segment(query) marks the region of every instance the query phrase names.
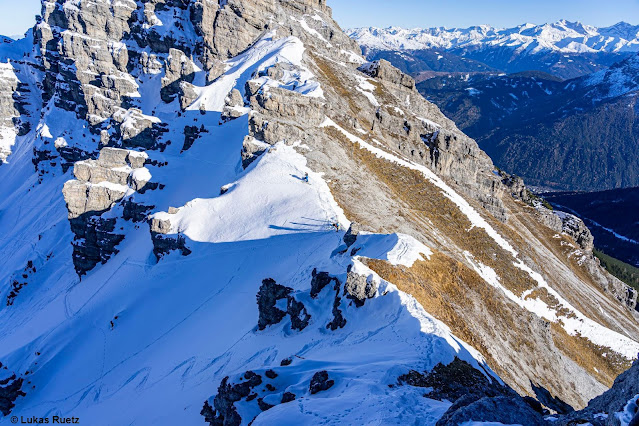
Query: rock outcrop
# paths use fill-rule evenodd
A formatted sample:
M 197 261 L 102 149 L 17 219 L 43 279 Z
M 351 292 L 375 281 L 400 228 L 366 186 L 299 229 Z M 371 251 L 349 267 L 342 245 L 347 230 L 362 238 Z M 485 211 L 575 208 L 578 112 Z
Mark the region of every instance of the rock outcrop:
M 68 216 L 72 231 L 75 235 L 73 258 L 77 274 L 84 275 L 99 263 L 104 263 L 117 252 L 117 245 L 124 239 L 124 235 L 116 232 L 117 217 L 102 217 L 102 214 L 112 209 L 115 205 L 136 192 L 142 192 L 148 187 L 155 188 L 155 185 L 150 184 L 151 176 L 148 170 L 144 166 L 148 156 L 144 153 L 113 148 L 102 148 L 98 160 L 88 160 L 77 162 L 74 167 L 75 179 L 65 183 L 63 191 L 68 210 Z M 147 207 L 138 205 L 129 199 L 126 200 L 127 212 L 126 217 L 134 220 L 140 218 L 140 210 L 145 211 Z
M 214 410 L 207 400 L 201 413 L 207 422 L 212 426 L 223 425 L 234 426 L 238 426 L 242 423 L 242 419 L 234 404 L 246 398 L 252 393 L 253 389 L 262 384 L 263 380 L 261 376 L 251 371 L 247 371 L 242 378 L 243 382 L 235 384 L 229 383 L 229 377 L 224 378 L 218 389 L 218 393 L 215 397 L 213 403 Z
M 259 311 L 258 328 L 263 331 L 266 327 L 280 323 L 288 314 L 291 321 L 291 329 L 301 331 L 308 326 L 311 317 L 303 304 L 295 299 L 292 295 L 294 289 L 277 284 L 273 279 L 264 279 L 257 296 L 257 300 Z M 285 310 L 281 309 L 277 305 L 279 300 L 285 302 Z
M 317 393 L 325 391 L 331 388 L 335 384 L 334 380 L 330 379 L 328 372 L 324 370 L 325 371 L 320 371 L 315 373 L 312 378 L 309 387 L 309 391 L 311 395 L 317 394 Z
M 153 244 L 153 252 L 158 261 L 164 256 L 174 251 L 179 251 L 183 256 L 187 256 L 191 254 L 191 250 L 187 246 L 185 235 L 177 234 L 171 234 L 172 229 L 170 220 L 154 218 L 149 218 L 149 225 L 151 237 Z
M 15 406 L 15 401 L 22 396 L 26 396 L 25 392 L 21 391 L 25 380 L 21 377 L 18 377 L 14 374 L 0 380 L 0 413 L 7 417 Z M 7 367 L 0 363 L 0 377 L 5 376 L 8 371 Z
M 377 283 L 373 280 L 371 276 L 366 276 L 358 274 L 349 268 L 347 275 L 347 278 L 344 289 L 344 294 L 358 307 L 363 306 L 366 300 L 374 297 L 377 293 Z
M 622 414 L 626 406 L 636 400 L 639 395 L 639 360 L 635 361 L 630 369 L 620 375 L 615 381 L 612 387 L 606 392 L 590 401 L 588 405 L 585 409 L 570 414 L 561 418 L 556 424 L 564 426 L 589 423 L 595 426 L 618 426 L 620 423 L 618 415 Z
M 17 77 L 14 69 L 10 63 L 0 63 L 0 165 L 7 160 L 7 158 L 11 153 L 11 148 L 20 129 L 20 120 L 21 112 L 18 110 L 19 106 L 17 99 L 19 96 L 19 91 L 20 82 Z
M 433 399 L 453 402 L 453 404 L 438 422 L 436 426 L 450 426 L 457 425 L 467 422 L 491 422 L 507 424 L 524 424 L 534 426 L 542 426 L 546 424 L 542 416 L 541 406 L 533 399 L 528 400 L 521 397 L 514 391 L 508 387 L 499 383 L 496 379 L 487 377 L 485 372 L 480 372 L 465 361 L 456 358 L 448 365 L 438 364 L 429 374 L 422 374 L 416 371 L 412 371 L 398 378 L 399 384 L 432 389 L 423 396 Z

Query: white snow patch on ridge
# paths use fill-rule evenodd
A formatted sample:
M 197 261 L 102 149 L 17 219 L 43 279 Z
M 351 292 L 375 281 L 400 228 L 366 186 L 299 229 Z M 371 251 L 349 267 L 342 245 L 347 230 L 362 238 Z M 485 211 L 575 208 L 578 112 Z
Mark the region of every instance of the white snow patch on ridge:
M 292 147 L 281 142 L 270 149 L 250 172 L 245 174 L 235 183 L 229 192 L 219 197 L 210 199 L 195 199 L 189 202 L 175 214 L 157 213 L 154 218 L 171 221 L 173 230 L 184 234 L 193 241 L 210 243 L 264 239 L 280 235 L 304 232 L 310 233 L 331 231 L 333 223 L 338 222 L 344 227 L 348 227 L 348 221 L 333 199 L 328 186 L 318 174 L 313 172 L 306 167 L 306 159 Z M 312 219 L 296 221 L 290 219 L 299 217 L 299 212 L 305 212 L 303 216 Z M 309 184 L 303 181 L 304 173 L 309 173 Z
M 265 89 L 269 87 L 281 87 L 311 97 L 323 98 L 323 92 L 319 83 L 314 80 L 314 75 L 302 65 L 302 61 L 305 48 L 300 39 L 292 36 L 275 40 L 275 32 L 268 32 L 247 51 L 233 58 L 226 61 L 226 72 L 212 84 L 194 89 L 198 94 L 198 99 L 187 110 L 223 111 L 227 95 L 235 87 L 239 87 L 240 92 L 244 90 L 245 83 L 249 80 L 256 78 L 258 73 L 278 63 L 290 64 L 298 71 L 285 73 L 285 78 L 281 82 L 263 77 L 256 79 L 263 83 Z
M 401 265 L 411 268 L 416 261 L 429 259 L 432 254 L 432 250 L 409 235 L 401 234 L 397 234 L 383 235 L 363 232 L 359 234 L 356 242 L 351 249 L 356 250 L 357 256 L 374 259 L 385 260 L 395 266 Z

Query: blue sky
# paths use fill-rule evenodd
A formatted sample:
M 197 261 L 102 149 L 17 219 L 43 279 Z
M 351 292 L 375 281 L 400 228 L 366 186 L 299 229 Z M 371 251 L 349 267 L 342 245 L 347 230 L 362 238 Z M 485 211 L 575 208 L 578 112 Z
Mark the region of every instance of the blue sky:
M 328 0 L 329 5 L 334 9 L 335 17 L 343 28 L 359 26 L 379 26 L 430 27 L 434 26 L 463 27 L 482 24 L 488 24 L 501 27 L 512 26 L 526 22 L 539 23 L 555 21 L 561 19 L 578 20 L 588 24 L 599 26 L 611 25 L 622 20 L 639 25 L 639 0 L 439 0 Z M 4 13 L 0 14 L 0 34 L 7 35 L 21 34 L 33 24 L 35 15 L 40 12 L 40 0 L 0 0 L 0 8 Z
M 499 27 L 509 27 L 528 22 L 539 24 L 565 19 L 597 26 L 607 26 L 622 21 L 639 25 L 639 0 L 392 0 L 329 0 L 328 4 L 333 8 L 335 17 L 343 28 L 366 26 L 374 26 L 433 27 L 437 26 L 456 27 L 466 27 L 474 25 L 487 24 Z

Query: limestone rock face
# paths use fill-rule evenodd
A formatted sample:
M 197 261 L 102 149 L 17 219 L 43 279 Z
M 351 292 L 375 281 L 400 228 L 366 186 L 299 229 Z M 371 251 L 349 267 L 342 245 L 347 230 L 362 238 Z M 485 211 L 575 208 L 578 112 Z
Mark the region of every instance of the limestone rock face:
M 584 251 L 591 253 L 594 247 L 594 238 L 590 231 L 581 219 L 573 215 L 561 212 L 556 213 L 562 221 L 562 231 L 571 236 Z
M 383 59 L 381 60 L 363 65 L 360 70 L 372 77 L 380 79 L 398 85 L 402 86 L 410 90 L 415 89 L 415 83 L 414 79 L 400 71 L 400 70 L 391 65 L 391 63 Z
M 183 52 L 177 49 L 170 48 L 165 69 L 165 75 L 162 80 L 162 84 L 161 97 L 164 102 L 169 103 L 173 100 L 176 95 L 180 95 L 183 97 L 190 98 L 189 93 L 185 93 L 182 89 L 181 82 L 192 83 L 195 71 L 195 65 L 192 60 L 187 57 Z
M 363 306 L 366 300 L 375 297 L 377 290 L 377 285 L 373 280 L 366 276 L 360 275 L 351 270 L 347 275 L 347 279 L 344 290 L 346 295 L 358 306 Z
M 100 217 L 126 197 L 143 190 L 152 177 L 144 165 L 148 157 L 145 153 L 113 148 L 103 148 L 98 159 L 77 162 L 74 167 L 75 180 L 65 182 L 63 193 L 67 205 L 68 215 L 72 230 L 75 235 L 73 258 L 77 274 L 83 275 L 100 263 L 106 262 L 113 254 L 117 253 L 117 245 L 124 239 L 124 235 L 116 232 L 117 219 Z M 139 221 L 141 217 L 149 208 L 135 203 L 128 198 L 125 205 L 125 216 L 129 219 Z
M 19 87 L 19 81 L 11 64 L 0 64 L 0 165 L 4 162 L 11 153 L 11 149 L 18 131 L 17 122 L 20 116 L 17 103 L 15 98 Z
M 637 395 L 639 395 L 639 360 L 636 360 L 630 369 L 620 375 L 609 390 L 590 401 L 588 405 L 585 409 L 578 411 L 560 419 L 560 426 L 575 424 L 590 423 L 597 426 L 610 425 L 618 426 L 620 423 L 616 413 L 623 413 L 626 405 L 637 399 Z M 601 416 L 602 413 L 608 416 Z
M 150 174 L 143 167 L 146 158 L 146 154 L 119 149 L 109 148 L 103 148 L 98 160 L 88 160 L 77 162 L 74 168 L 74 174 L 77 180 L 68 181 L 65 185 L 63 191 L 69 210 L 69 219 L 73 219 L 88 213 L 100 214 L 105 211 L 110 209 L 130 191 L 139 191 L 143 189 L 150 179 Z

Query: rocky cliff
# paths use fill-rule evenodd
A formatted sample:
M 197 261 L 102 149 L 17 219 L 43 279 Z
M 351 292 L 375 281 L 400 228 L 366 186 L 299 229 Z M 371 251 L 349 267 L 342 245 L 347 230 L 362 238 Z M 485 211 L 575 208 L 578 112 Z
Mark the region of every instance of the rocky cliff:
M 583 407 L 629 366 L 639 350 L 639 325 L 635 294 L 593 263 L 589 231 L 573 218 L 545 212 L 531 199 L 522 182 L 496 171 L 489 157 L 416 90 L 414 81 L 384 61 L 366 63 L 358 47 L 340 30 L 323 0 L 47 1 L 31 35 L 17 48 L 0 50 L 16 77 L 3 86 L 3 123 L 17 134 L 1 173 L 0 224 L 6 268 L 0 273 L 8 303 L 1 311 L 0 360 L 15 371 L 10 396 L 12 414 L 60 412 L 115 424 L 138 422 L 235 424 L 289 422 L 401 423 L 408 415 L 432 424 L 464 420 L 504 421 L 519 408 L 543 423 L 543 407 Z M 434 380 L 446 386 L 457 388 L 424 395 L 423 384 Z M 21 83 L 27 96 L 21 113 L 14 100 Z M 31 123 L 27 131 L 15 131 L 17 123 Z

